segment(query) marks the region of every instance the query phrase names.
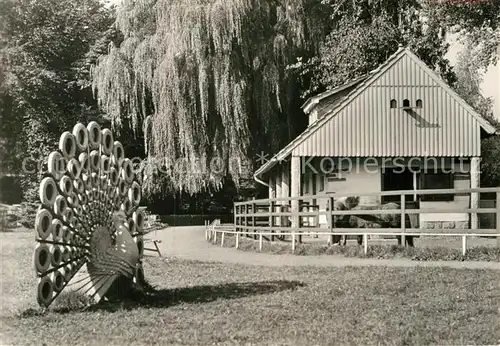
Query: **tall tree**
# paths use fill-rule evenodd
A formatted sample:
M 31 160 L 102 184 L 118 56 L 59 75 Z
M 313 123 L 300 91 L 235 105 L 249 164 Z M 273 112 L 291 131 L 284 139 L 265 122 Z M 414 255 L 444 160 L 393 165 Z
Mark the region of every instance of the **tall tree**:
M 443 11 L 445 14 L 445 21 L 450 32 L 459 33 L 465 44 L 472 43 L 475 47 L 476 60 L 481 61 L 481 66 L 485 68 L 492 64 L 496 64 L 498 57 L 498 47 L 500 44 L 500 1 L 496 0 L 482 0 L 478 1 L 449 1 L 444 3 Z
M 454 74 L 445 56 L 449 45 L 445 41 L 445 25 L 442 21 L 442 6 L 435 4 L 427 4 L 417 0 L 365 0 L 339 1 L 327 0 L 328 5 L 332 8 L 331 21 L 335 23 L 333 29 L 326 38 L 320 50 L 318 55 L 308 60 L 302 59 L 289 67 L 303 78 L 303 96 L 305 97 L 345 83 L 350 80 L 365 74 L 378 67 L 401 46 L 409 47 L 413 51 L 429 65 L 439 70 L 442 76 L 452 85 L 455 81 Z
M 286 72 L 286 67 L 298 55 L 312 55 L 328 30 L 328 7 L 321 5 L 319 0 L 283 0 L 271 1 L 249 0 L 123 0 L 117 11 L 116 25 L 125 38 L 119 46 L 112 46 L 108 54 L 100 58 L 92 73 L 97 96 L 100 104 L 118 128 L 124 119 L 129 120 L 138 133 L 144 130 L 148 159 L 146 166 L 146 188 L 151 191 L 168 188 L 196 192 L 210 185 L 218 185 L 228 176 L 239 186 L 242 181 L 249 181 L 253 167 L 252 158 L 262 150 L 269 152 L 277 151 L 303 129 L 305 118 L 301 124 L 300 101 L 296 80 Z M 155 168 L 165 172 L 163 181 Z
M 9 170 L 22 174 L 26 199 L 31 200 L 36 198 L 36 185 L 41 173 L 36 164 L 52 150 L 62 131 L 71 129 L 75 122 L 101 118 L 89 84 L 90 67 L 99 51 L 99 46 L 95 47 L 94 56 L 88 54 L 92 46 L 102 38 L 103 33 L 109 34 L 108 30 L 112 22 L 112 12 L 98 0 L 73 1 L 69 0 L 0 0 L 0 29 L 2 66 L 5 77 L 1 85 L 0 106 L 0 132 L 8 152 L 4 157 L 9 163 Z M 23 172 L 22 161 L 31 158 L 31 165 L 23 167 L 35 172 L 31 173 Z

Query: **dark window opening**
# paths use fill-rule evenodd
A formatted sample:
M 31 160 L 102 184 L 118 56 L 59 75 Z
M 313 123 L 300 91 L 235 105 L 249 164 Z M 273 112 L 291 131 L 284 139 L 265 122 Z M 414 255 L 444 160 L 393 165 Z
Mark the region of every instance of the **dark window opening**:
M 418 108 L 422 108 L 422 100 L 420 99 L 419 98 L 416 102 L 416 107 Z
M 393 109 L 393 108 L 397 108 L 397 101 L 394 99 L 393 98 L 390 102 L 390 108 Z
M 418 186 L 414 186 L 414 173 L 418 169 L 411 169 L 407 168 L 402 170 L 401 168 L 389 168 L 385 167 L 382 176 L 382 191 L 388 191 L 411 190 L 418 189 Z M 395 202 L 399 204 L 401 200 L 400 195 L 393 195 L 391 196 L 381 196 L 382 203 Z M 414 201 L 414 195 L 405 195 L 405 201 Z
M 422 189 L 453 189 L 453 174 L 449 173 L 437 172 L 427 172 L 422 175 Z M 422 201 L 454 201 L 454 194 L 433 194 L 431 195 L 422 195 L 421 198 Z
M 404 99 L 403 102 L 403 107 L 405 108 L 409 108 L 410 106 L 410 101 L 408 99 Z

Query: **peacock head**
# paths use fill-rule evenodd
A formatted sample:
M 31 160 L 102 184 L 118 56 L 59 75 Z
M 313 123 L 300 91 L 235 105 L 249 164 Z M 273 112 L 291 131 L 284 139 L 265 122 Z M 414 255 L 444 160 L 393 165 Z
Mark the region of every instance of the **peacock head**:
M 127 217 L 126 214 L 121 210 L 114 212 L 112 218 L 113 223 L 115 226 L 117 228 L 121 226 L 128 227 Z

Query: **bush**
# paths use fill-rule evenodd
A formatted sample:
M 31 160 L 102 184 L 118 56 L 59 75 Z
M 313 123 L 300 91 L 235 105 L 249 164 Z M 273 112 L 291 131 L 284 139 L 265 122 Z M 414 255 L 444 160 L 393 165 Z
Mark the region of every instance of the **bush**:
M 34 203 L 23 202 L 22 204 L 21 202 L 21 207 L 19 210 L 18 218 L 18 222 L 24 227 L 31 229 L 35 228 L 35 222 L 38 205 Z

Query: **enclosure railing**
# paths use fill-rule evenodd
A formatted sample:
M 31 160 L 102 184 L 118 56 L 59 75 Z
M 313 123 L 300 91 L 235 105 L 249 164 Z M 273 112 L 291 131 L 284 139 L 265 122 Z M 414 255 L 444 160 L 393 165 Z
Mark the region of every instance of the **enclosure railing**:
M 368 242 L 368 236 L 372 235 L 401 237 L 402 244 L 405 244 L 405 237 L 414 236 L 462 236 L 462 250 L 465 255 L 467 244 L 467 237 L 475 236 L 490 237 L 497 237 L 500 247 L 500 188 L 477 188 L 475 189 L 451 189 L 388 191 L 365 193 L 332 193 L 302 196 L 253 200 L 234 203 L 234 225 L 210 225 L 207 229 L 206 235 L 207 239 L 217 243 L 218 233 L 223 247 L 225 234 L 231 234 L 236 236 L 236 247 L 238 247 L 241 236 L 252 237 L 259 240 L 259 249 L 262 250 L 263 237 L 270 237 L 271 241 L 277 238 L 291 237 L 293 252 L 297 242 L 301 242 L 303 236 L 312 236 L 329 235 L 328 243 L 332 242 L 334 236 L 358 235 L 363 237 L 364 251 L 367 252 Z M 477 201 L 481 193 L 493 193 L 495 200 L 495 208 L 466 208 L 449 204 L 445 207 L 415 208 L 407 203 L 406 196 L 441 195 L 467 196 L 474 197 Z M 495 227 L 483 229 L 476 222 L 476 227 L 472 228 L 471 223 L 465 228 L 446 229 L 442 228 L 423 228 L 417 226 L 419 214 L 440 214 L 451 213 L 469 214 L 469 220 L 482 214 L 495 215 Z M 342 197 L 355 197 L 357 196 L 368 197 L 399 196 L 398 208 L 390 209 L 370 209 L 348 210 L 335 210 L 335 201 Z M 399 227 L 372 228 L 368 227 L 336 227 L 338 219 L 348 215 L 353 215 L 363 219 L 379 219 L 383 215 L 397 216 L 401 221 Z M 321 210 L 318 205 L 310 202 L 322 200 L 327 202 L 325 210 Z M 320 227 L 319 220 L 322 215 L 326 221 L 326 227 Z

